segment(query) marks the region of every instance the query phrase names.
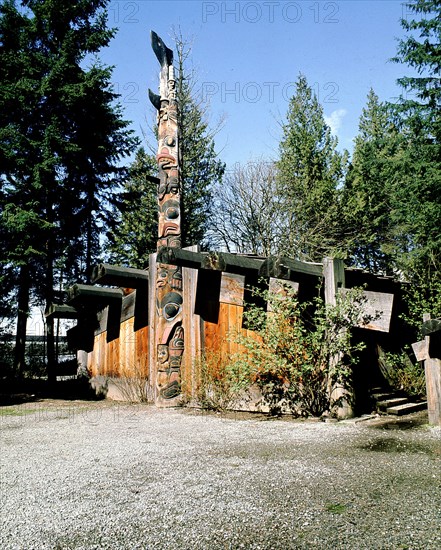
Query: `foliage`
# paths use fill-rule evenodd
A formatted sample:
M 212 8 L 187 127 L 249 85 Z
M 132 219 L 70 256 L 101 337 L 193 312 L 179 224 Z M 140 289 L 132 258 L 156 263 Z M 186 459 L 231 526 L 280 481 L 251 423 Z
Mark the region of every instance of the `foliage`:
M 282 285 L 279 292 L 253 289 L 253 294 L 268 304 L 268 308 L 250 304 L 244 314 L 249 329 L 254 331 L 257 337 L 237 335 L 237 340 L 246 351 L 236 355 L 230 367 L 235 379 L 243 389 L 256 382 L 261 388 L 273 413 L 279 413 L 283 401 L 293 414 L 319 416 L 340 404 L 331 401 L 330 388 L 337 383 L 346 387 L 351 377 L 351 368 L 357 361 L 356 353 L 365 346 L 361 343 L 354 346 L 351 342 L 351 328 L 361 322 L 367 323 L 368 319 L 362 317 L 363 298 L 361 289 L 353 289 L 342 295 L 338 294 L 336 305 L 325 304 L 322 298 L 317 297 L 313 303 L 300 303 L 292 287 Z
M 123 185 L 123 191 L 113 199 L 113 214 L 109 221 L 110 228 L 107 234 L 107 241 L 106 246 L 109 256 L 109 261 L 119 265 L 142 269 L 148 265 L 148 255 L 156 251 L 158 229 L 157 202 L 157 192 L 156 185 L 151 177 L 156 175 L 157 165 L 154 157 L 146 153 L 141 147 L 136 154 L 136 158 L 129 168 L 128 176 Z
M 206 119 L 207 111 L 207 106 L 197 100 L 194 90 L 195 84 L 195 75 L 188 67 L 188 59 L 191 51 L 182 35 L 176 34 L 175 41 L 177 52 L 176 83 L 176 93 L 179 106 L 178 122 L 180 145 L 181 170 L 180 174 L 182 198 L 181 224 L 182 230 L 182 247 L 203 243 L 206 236 L 213 210 L 213 185 L 221 182 L 225 169 L 225 164 L 218 159 L 215 149 L 214 136 L 216 132 L 211 130 Z
M 409 112 L 417 112 L 424 117 L 430 126 L 439 143 L 441 136 L 441 94 L 440 79 L 441 67 L 440 63 L 441 47 L 441 0 L 411 0 L 405 4 L 409 14 L 413 12 L 414 18 L 401 18 L 401 25 L 407 34 L 404 39 L 400 39 L 398 43 L 397 54 L 391 61 L 404 64 L 415 70 L 416 74 L 400 78 L 398 82 L 409 96 L 414 93 L 414 97 L 402 97 L 400 103 L 402 110 Z
M 392 220 L 396 229 L 397 261 L 399 268 L 408 279 L 419 286 L 419 303 L 431 299 L 431 291 L 437 288 L 441 279 L 441 208 L 439 200 L 441 193 L 441 89 L 440 85 L 441 29 L 441 2 L 437 0 L 412 0 L 405 5 L 411 17 L 402 20 L 401 24 L 407 35 L 398 44 L 397 54 L 393 61 L 405 64 L 412 69 L 412 74 L 397 80 L 406 94 L 393 106 L 400 129 L 401 153 L 394 164 L 394 192 L 391 207 Z
M 99 253 L 99 235 L 106 198 L 124 173 L 119 161 L 134 149 L 137 142 L 122 117 L 121 106 L 116 103 L 118 97 L 111 89 L 111 68 L 102 65 L 95 56 L 114 37 L 115 31 L 107 28 L 105 8 L 109 0 L 84 0 L 68 3 L 61 0 L 22 0 L 18 6 L 14 0 L 3 0 L 0 6 L 0 77 L 2 84 L 0 98 L 0 176 L 2 187 L 1 231 L 7 234 L 4 262 L 16 270 L 26 265 L 16 283 L 21 318 L 18 322 L 17 334 L 24 343 L 23 333 L 26 329 L 27 304 L 32 294 L 48 304 L 54 301 L 54 287 L 69 281 L 89 278 L 93 257 Z M 55 358 L 52 321 L 48 321 L 48 365 L 53 369 Z
M 408 312 L 402 315 L 403 319 L 411 326 L 415 327 L 420 332 L 423 321 L 423 314 L 429 313 L 433 319 L 441 319 L 441 279 L 439 276 L 429 277 L 422 277 L 407 289 L 404 296 L 407 304 Z
M 118 391 L 121 395 L 124 401 L 131 403 L 151 403 L 154 401 L 149 392 L 148 377 L 141 375 L 136 375 L 130 374 L 130 376 L 122 376 L 117 378 L 113 378 L 112 382 L 116 387 Z
M 355 139 L 354 153 L 346 177 L 343 193 L 343 204 L 345 231 L 344 239 L 350 260 L 356 265 L 375 273 L 392 274 L 396 268 L 393 255 L 394 238 L 391 217 L 391 183 L 393 176 L 393 158 L 399 147 L 397 131 L 389 111 L 385 105 L 381 103 L 372 88 L 368 95 L 367 103 L 359 122 L 359 133 Z
M 285 221 L 281 248 L 284 253 L 302 260 L 321 261 L 324 256 L 337 250 L 340 236 L 338 188 L 343 178 L 347 162 L 347 153 L 342 155 L 336 149 L 337 139 L 331 135 L 331 130 L 324 121 L 323 110 L 304 76 L 300 75 L 296 83 L 296 91 L 290 101 L 286 121 L 282 126 L 283 136 L 280 145 L 280 158 L 278 163 L 280 192 L 284 199 L 281 207 Z
M 228 356 L 224 356 L 219 352 L 215 352 L 208 354 L 204 354 L 200 359 L 195 362 L 195 369 L 199 376 L 195 394 L 195 399 L 200 408 L 217 411 L 225 411 L 229 409 L 242 392 L 242 385 L 238 379 L 237 374 L 231 370 L 230 363 L 231 358 Z M 192 396 L 188 392 L 183 386 L 183 393 L 186 399 L 190 400 Z
M 407 352 L 403 350 L 401 353 L 395 353 L 385 352 L 379 347 L 379 362 L 381 370 L 386 379 L 392 388 L 402 391 L 411 396 L 421 397 L 425 395 L 426 391 L 425 373 L 422 363 L 414 362 L 411 360 Z
M 346 511 L 347 511 L 348 506 L 346 504 L 338 503 L 334 503 L 328 502 L 330 503 L 327 503 L 325 508 L 327 512 L 329 512 L 335 514 L 342 514 Z
M 10 335 L 6 329 L 0 328 L 0 378 L 10 378 L 13 374 L 13 356 L 14 358 L 13 347 Z

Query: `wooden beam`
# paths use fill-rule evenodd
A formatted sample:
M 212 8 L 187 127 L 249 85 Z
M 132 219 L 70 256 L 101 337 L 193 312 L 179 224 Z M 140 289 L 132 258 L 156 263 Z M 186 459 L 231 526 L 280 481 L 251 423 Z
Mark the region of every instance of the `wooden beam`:
M 150 182 L 155 184 L 158 185 L 160 184 L 160 179 L 156 177 L 148 175 L 143 176 Z
M 158 253 L 158 260 L 162 263 L 197 269 L 201 269 L 221 271 L 243 274 L 244 271 L 259 271 L 265 261 L 263 258 L 220 252 L 194 252 L 189 250 L 169 248 L 164 247 Z
M 431 342 L 432 338 L 439 339 L 439 334 L 429 333 L 431 334 L 425 336 L 425 340 L 429 356 L 425 361 L 425 373 L 427 397 L 429 423 L 433 425 L 441 427 L 441 358 L 433 357 L 431 351 Z M 423 314 L 423 325 L 430 326 L 430 314 Z
M 189 250 L 174 248 L 163 248 L 158 252 L 157 259 L 158 263 L 162 263 L 197 269 L 201 268 L 208 253 L 195 252 Z
M 291 259 L 286 257 L 282 257 L 279 262 L 280 265 L 287 268 L 292 272 L 296 273 L 300 273 L 308 275 L 312 275 L 318 277 L 323 277 L 324 268 L 322 263 L 303 262 L 298 260 Z
M 78 319 L 78 314 L 77 310 L 73 307 L 65 304 L 50 304 L 50 305 L 45 313 L 45 318 L 62 319 Z
M 323 264 L 323 273 L 325 280 L 325 303 L 335 306 L 337 302 L 337 294 L 345 285 L 345 273 L 343 260 L 332 258 L 325 258 Z M 329 389 L 331 406 L 334 410 L 337 417 L 341 419 L 353 416 L 352 404 L 354 396 L 354 390 L 349 381 L 338 379 L 329 382 Z M 342 359 L 342 354 L 338 353 L 330 357 L 329 364 L 331 372 Z
M 205 269 L 212 269 L 234 273 L 238 272 L 242 274 L 245 271 L 254 271 L 258 272 L 266 259 L 247 256 L 245 256 L 228 253 L 218 252 L 220 253 L 213 252 L 208 254 L 202 267 Z
M 101 263 L 95 266 L 92 273 L 92 283 L 98 283 L 104 285 L 108 285 L 136 289 L 141 287 L 145 287 L 148 283 L 148 272 L 145 270 L 130 268 Z
M 80 284 L 75 284 L 67 290 L 68 301 L 74 305 L 78 304 L 85 305 L 93 304 L 93 306 L 104 306 L 109 304 L 118 300 L 122 301 L 123 293 L 121 289 L 117 289 L 98 287 L 90 285 Z

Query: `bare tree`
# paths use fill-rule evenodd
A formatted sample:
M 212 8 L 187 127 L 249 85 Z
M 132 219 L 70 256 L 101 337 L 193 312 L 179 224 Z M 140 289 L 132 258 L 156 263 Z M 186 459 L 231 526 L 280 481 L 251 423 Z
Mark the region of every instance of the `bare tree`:
M 212 223 L 209 232 L 210 244 L 230 252 L 245 253 L 268 256 L 279 252 L 278 247 L 280 240 L 280 229 L 282 225 L 281 208 L 281 198 L 278 189 L 275 162 L 259 159 L 243 165 L 235 165 L 233 169 L 226 172 L 223 183 L 214 188 L 214 205 Z

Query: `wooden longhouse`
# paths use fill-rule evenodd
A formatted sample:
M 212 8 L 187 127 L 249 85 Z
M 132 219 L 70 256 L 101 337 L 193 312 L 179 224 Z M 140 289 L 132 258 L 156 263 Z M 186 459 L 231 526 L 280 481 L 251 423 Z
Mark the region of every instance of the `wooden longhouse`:
M 166 249 L 159 261 L 182 268 L 182 326 L 185 337 L 180 376 L 182 385 L 189 394 L 195 391 L 198 378 L 197 365 L 202 353 L 222 359 L 239 348 L 227 335 L 240 329 L 245 335 L 248 331 L 243 325 L 243 311 L 250 299 L 248 288 L 266 283 L 270 287 L 279 281 L 289 282 L 297 291 L 299 300 L 310 301 L 315 295 L 320 284 L 326 301 L 332 301 L 334 294 L 349 288 L 364 286 L 371 313 L 381 311 L 382 315 L 366 327 L 357 329 L 355 337 L 368 344 L 354 378 L 356 412 L 368 412 L 369 405 L 368 396 L 369 389 L 378 386 L 381 378 L 376 351 L 377 344 L 389 349 L 398 348 L 406 338 L 399 316 L 402 306 L 402 285 L 388 277 L 379 277 L 357 269 L 345 268 L 341 260 L 325 259 L 323 263 L 308 263 L 285 258 L 266 258 L 226 253 L 200 252 L 194 247 L 190 249 Z M 68 305 L 55 306 L 49 314 L 60 317 L 78 318 L 77 326 L 69 331 L 68 340 L 71 346 L 77 350 L 81 370 L 87 370 L 92 378 L 110 381 L 110 394 L 117 398 L 117 384 L 112 386 L 112 380 L 125 379 L 143 379 L 147 385 L 146 392 L 154 401 L 158 399 L 157 373 L 158 366 L 156 325 L 157 305 L 155 274 L 158 261 L 157 254 L 151 254 L 148 270 L 139 270 L 103 264 L 95 267 L 92 279 L 94 285 L 75 285 L 68 291 Z M 251 403 L 246 406 L 255 411 L 255 404 Z M 171 399 L 172 406 L 177 400 Z

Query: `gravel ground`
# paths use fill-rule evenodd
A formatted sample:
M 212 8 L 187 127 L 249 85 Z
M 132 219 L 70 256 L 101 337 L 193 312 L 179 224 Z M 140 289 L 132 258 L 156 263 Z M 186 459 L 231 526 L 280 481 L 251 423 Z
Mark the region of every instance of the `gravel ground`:
M 104 402 L 98 403 L 46 401 L 0 408 L 1 460 L 1 494 L 0 549 L 11 549 L 256 549 L 441 549 L 441 431 L 424 425 L 403 430 L 384 420 L 342 423 L 271 420 L 243 415 L 222 416 L 183 410 L 160 410 L 143 405 L 133 406 Z

